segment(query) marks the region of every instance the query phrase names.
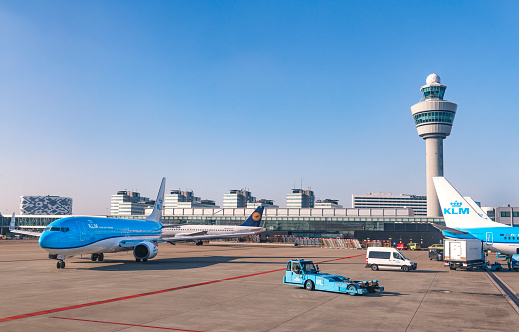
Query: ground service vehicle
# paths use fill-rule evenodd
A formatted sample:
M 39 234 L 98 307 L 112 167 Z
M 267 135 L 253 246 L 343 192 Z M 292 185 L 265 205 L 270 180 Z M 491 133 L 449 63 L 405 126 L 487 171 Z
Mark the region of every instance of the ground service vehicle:
M 386 247 L 371 247 L 367 249 L 366 262 L 366 268 L 370 268 L 375 271 L 381 268 L 400 269 L 405 272 L 417 269 L 417 264 L 413 261 L 406 258 L 398 249 Z
M 283 284 L 294 285 L 301 286 L 308 290 L 318 290 L 349 294 L 353 295 L 380 292 L 384 290 L 384 288 L 378 285 L 378 280 L 367 281 L 351 280 L 348 278 L 342 276 L 325 273 L 320 273 L 318 268 L 310 260 L 296 259 L 288 262 L 285 275 L 283 279 Z
M 406 244 L 402 243 L 398 243 L 396 247 L 396 249 L 401 250 L 406 250 L 407 248 Z
M 435 249 L 429 248 L 429 259 L 431 260 L 435 260 L 440 261 L 443 259 L 443 255 L 444 251 L 443 249 Z
M 442 244 L 434 244 L 430 246 L 429 245 L 428 249 L 439 249 L 443 250 L 444 249 L 444 245 Z
M 458 268 L 463 269 L 471 270 L 475 268 L 483 268 L 485 264 L 485 257 L 482 248 L 482 241 L 475 239 L 445 239 L 444 244 L 444 259 L 445 263 L 452 271 Z
M 421 249 L 421 248 L 420 244 L 416 243 L 408 243 L 408 249 L 411 250 L 417 250 Z
M 516 254 L 512 256 L 511 262 L 511 266 L 512 270 L 517 271 L 519 272 L 519 254 Z

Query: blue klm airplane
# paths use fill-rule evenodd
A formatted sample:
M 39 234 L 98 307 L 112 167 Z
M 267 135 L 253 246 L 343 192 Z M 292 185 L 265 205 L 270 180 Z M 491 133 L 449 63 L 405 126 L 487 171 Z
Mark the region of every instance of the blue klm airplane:
M 476 203 L 468 197 L 462 197 L 450 183 L 443 177 L 433 177 L 433 181 L 442 210 L 446 226 L 434 225 L 442 231 L 445 236 L 449 238 L 470 239 L 480 239 L 483 243 L 483 249 L 510 255 L 519 254 L 519 228 L 492 221 Z
M 50 258 L 57 259 L 57 268 L 65 268 L 65 258 L 83 254 L 91 254 L 91 261 L 104 261 L 104 253 L 111 253 L 132 250 L 136 261 L 146 261 L 155 257 L 158 252 L 157 244 L 163 242 L 171 243 L 193 241 L 200 245 L 203 240 L 210 239 L 240 237 L 257 234 L 266 230 L 260 226 L 263 210 L 263 206 L 258 207 L 248 218 L 245 222 L 238 226 L 206 225 L 170 225 L 164 226 L 160 221 L 162 215 L 165 185 L 165 178 L 163 178 L 153 211 L 145 220 L 137 220 L 96 217 L 67 217 L 54 221 L 47 226 L 42 233 L 19 230 L 15 229 L 15 216 L 13 212 L 10 228 L 11 232 L 39 237 L 39 245 L 48 253 Z

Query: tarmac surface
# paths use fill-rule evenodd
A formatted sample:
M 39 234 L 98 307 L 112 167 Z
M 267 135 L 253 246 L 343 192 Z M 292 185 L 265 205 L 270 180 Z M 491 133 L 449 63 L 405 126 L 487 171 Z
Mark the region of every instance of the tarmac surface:
M 440 262 L 428 260 L 428 251 L 405 251 L 405 256 L 418 262 L 418 270 L 407 272 L 392 270 L 371 271 L 365 268 L 365 250 L 356 250 L 215 242 L 201 246 L 186 244 L 177 245 L 161 244 L 157 257 L 145 263 L 135 263 L 132 253 L 105 254 L 105 262 L 92 262 L 87 256 L 68 259 L 65 270 L 56 269 L 56 261 L 48 259 L 46 254 L 35 241 L 0 241 L 0 331 L 151 331 L 159 329 L 177 331 L 482 331 L 513 331 L 519 329 L 519 314 L 484 271 L 451 271 Z M 295 258 L 310 259 L 319 264 L 321 271 L 345 276 L 353 279 L 370 280 L 377 279 L 385 289 L 384 293 L 359 296 L 317 291 L 307 291 L 302 288 L 281 284 L 287 262 Z M 494 273 L 514 291 L 519 289 L 519 273 L 502 271 Z

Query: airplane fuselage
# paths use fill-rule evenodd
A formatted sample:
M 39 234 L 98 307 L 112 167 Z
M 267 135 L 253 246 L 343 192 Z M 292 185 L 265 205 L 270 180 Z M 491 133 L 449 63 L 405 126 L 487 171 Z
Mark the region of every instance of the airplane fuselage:
M 503 227 L 491 227 L 477 228 L 459 229 L 466 232 L 469 234 L 456 234 L 446 231 L 443 232 L 446 237 L 464 239 L 477 239 L 483 241 L 483 249 L 510 255 L 518 254 L 519 246 L 519 228 L 505 226 Z
M 202 239 L 206 238 L 208 239 L 216 237 L 220 238 L 241 236 L 252 235 L 265 230 L 261 227 L 245 226 L 232 226 L 210 225 L 181 225 L 183 226 L 165 227 L 162 231 L 162 237 L 168 237 L 172 236 L 177 237 L 188 236 L 191 234 L 199 234 L 194 237 Z
M 39 245 L 50 254 L 60 254 L 66 256 L 71 256 L 81 254 L 116 252 L 129 249 L 118 246 L 121 241 L 130 239 L 135 240 L 143 239 L 141 240 L 156 238 L 160 236 L 162 228 L 162 224 L 157 222 L 151 221 L 119 219 L 109 218 L 87 217 L 66 217 L 53 222 L 46 227 L 39 240 Z

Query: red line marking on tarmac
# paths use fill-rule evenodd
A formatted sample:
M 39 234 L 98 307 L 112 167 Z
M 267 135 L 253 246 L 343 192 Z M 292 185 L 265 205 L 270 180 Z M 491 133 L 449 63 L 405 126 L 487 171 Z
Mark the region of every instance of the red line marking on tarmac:
M 103 304 L 121 301 L 136 298 L 153 295 L 184 289 L 217 283 L 225 281 L 233 280 L 255 276 L 285 270 L 284 268 L 244 275 L 205 282 L 182 286 L 166 289 L 144 293 L 121 297 L 110 299 L 87 303 L 64 307 L 52 309 L 8 317 L 0 318 L 0 323 L 3 322 L 26 318 L 53 313 L 71 310 L 81 308 Z M 365 255 L 363 254 L 322 261 L 316 263 L 323 263 L 357 257 Z
M 192 332 L 204 332 L 202 331 L 194 330 L 190 330 L 173 328 L 154 326 L 146 325 L 132 324 L 126 323 L 110 322 L 93 320 L 83 319 L 72 318 L 60 317 L 50 317 L 53 318 L 66 320 L 70 320 L 86 322 L 101 323 L 106 324 L 121 325 L 135 327 L 140 327 L 149 328 L 160 329 L 177 331 Z

